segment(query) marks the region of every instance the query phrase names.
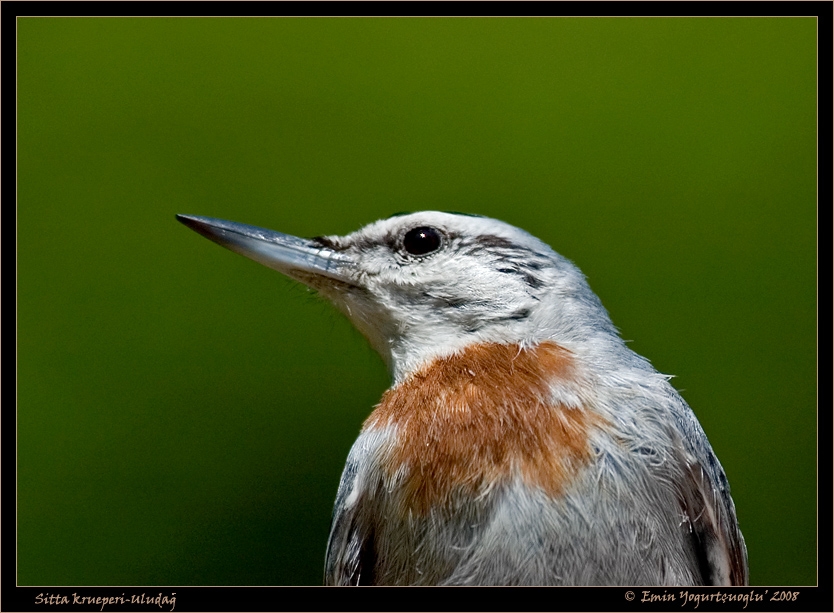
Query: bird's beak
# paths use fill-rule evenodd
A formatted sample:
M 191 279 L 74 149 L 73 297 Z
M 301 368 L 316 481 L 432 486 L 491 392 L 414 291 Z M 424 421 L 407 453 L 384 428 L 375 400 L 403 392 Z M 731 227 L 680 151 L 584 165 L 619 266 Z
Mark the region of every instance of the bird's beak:
M 331 280 L 354 285 L 353 277 L 356 267 L 355 262 L 344 254 L 311 240 L 304 239 L 270 230 L 229 221 L 205 217 L 177 214 L 176 219 L 198 233 L 222 246 L 308 285 L 317 286 L 321 276 Z

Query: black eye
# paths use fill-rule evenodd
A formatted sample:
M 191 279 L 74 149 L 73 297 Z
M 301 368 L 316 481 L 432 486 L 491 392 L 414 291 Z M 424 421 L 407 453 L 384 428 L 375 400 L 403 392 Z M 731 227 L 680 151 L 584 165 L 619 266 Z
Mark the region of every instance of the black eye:
M 417 227 L 406 233 L 403 239 L 403 245 L 406 251 L 413 255 L 424 255 L 432 252 L 438 249 L 441 243 L 441 237 L 439 232 L 435 229 L 431 227 Z

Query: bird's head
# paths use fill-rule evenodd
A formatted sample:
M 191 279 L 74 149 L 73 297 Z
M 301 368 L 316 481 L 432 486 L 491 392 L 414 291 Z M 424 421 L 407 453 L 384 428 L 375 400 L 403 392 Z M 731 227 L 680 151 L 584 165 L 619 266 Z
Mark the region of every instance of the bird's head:
M 182 223 L 219 244 L 259 262 L 309 286 L 330 299 L 355 324 L 387 362 L 396 381 L 435 357 L 446 355 L 474 343 L 487 342 L 532 344 L 551 339 L 570 349 L 594 338 L 618 338 L 607 314 L 577 268 L 537 238 L 504 222 L 484 217 L 462 214 L 427 211 L 393 216 L 368 225 L 349 235 L 303 239 L 260 228 L 211 218 L 177 215 Z

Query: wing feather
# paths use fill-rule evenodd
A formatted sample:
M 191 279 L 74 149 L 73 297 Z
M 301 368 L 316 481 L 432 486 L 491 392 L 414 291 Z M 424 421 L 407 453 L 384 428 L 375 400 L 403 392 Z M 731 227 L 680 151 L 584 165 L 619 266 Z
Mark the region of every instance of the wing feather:
M 369 502 L 363 488 L 364 484 L 361 469 L 362 464 L 359 460 L 367 450 L 357 441 L 349 456 L 341 478 L 333 513 L 325 563 L 325 585 L 374 585 L 375 555 L 373 517 L 368 508 Z
M 723 472 L 716 459 L 712 471 L 707 471 L 701 463 L 691 457 L 685 459 L 684 483 L 680 484 L 681 501 L 704 585 L 748 585 L 747 553 L 743 537 L 738 527 L 734 505 L 729 493 L 729 487 Z

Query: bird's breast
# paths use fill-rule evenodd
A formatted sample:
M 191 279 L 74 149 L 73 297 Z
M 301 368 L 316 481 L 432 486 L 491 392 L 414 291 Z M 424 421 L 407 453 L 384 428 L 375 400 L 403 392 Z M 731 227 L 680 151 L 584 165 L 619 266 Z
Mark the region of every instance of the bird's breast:
M 544 342 L 533 347 L 510 344 L 484 343 L 474 345 L 454 354 L 436 359 L 386 392 L 380 403 L 366 421 L 363 430 L 390 428 L 394 436 L 381 458 L 383 475 L 404 495 L 409 512 L 423 513 L 449 503 L 456 495 L 477 496 L 519 475 L 527 486 L 540 488 L 552 497 L 558 497 L 582 467 L 591 461 L 590 435 L 594 429 L 604 426 L 605 420 L 590 407 L 578 402 L 567 402 L 558 398 L 580 398 L 575 394 L 560 394 L 559 389 L 575 389 L 579 383 L 576 364 L 570 352 L 553 342 Z

